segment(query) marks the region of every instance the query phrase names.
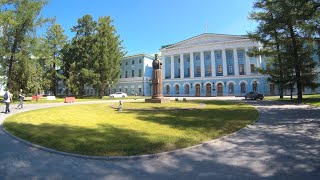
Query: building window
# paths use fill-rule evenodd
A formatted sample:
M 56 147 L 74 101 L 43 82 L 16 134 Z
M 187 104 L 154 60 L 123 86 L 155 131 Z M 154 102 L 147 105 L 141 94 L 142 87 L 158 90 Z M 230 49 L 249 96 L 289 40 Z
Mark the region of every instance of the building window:
M 234 66 L 230 65 L 228 67 L 228 73 L 231 74 L 233 73 L 233 67 Z
M 180 58 L 178 58 L 178 63 L 180 63 Z
M 119 77 L 121 80 L 122 76 L 121 73 Z
M 216 59 L 221 59 L 221 53 L 217 53 L 216 55 Z
M 232 53 L 226 53 L 226 58 L 228 59 L 232 59 Z
M 128 62 L 126 60 L 126 65 L 128 65 Z
M 234 84 L 233 83 L 229 83 L 229 94 L 232 95 L 234 94 Z
M 134 64 L 134 60 L 132 60 L 132 66 Z
M 243 81 L 240 86 L 241 86 L 241 93 L 246 93 L 246 85 Z
M 181 72 L 180 68 L 178 68 L 178 78 L 180 78 L 180 74 Z
M 132 70 L 132 72 L 131 76 L 134 77 L 134 70 Z
M 239 66 L 240 70 L 239 73 L 240 75 L 244 75 L 244 64 L 240 64 Z
M 139 69 L 139 77 L 142 77 L 142 71 L 143 70 Z
M 142 88 L 137 89 L 139 90 L 139 94 L 141 97 L 142 93 Z
M 176 85 L 175 88 L 175 93 L 178 94 L 179 94 L 179 85 Z
M 196 55 L 195 58 L 196 61 L 199 61 L 200 60 L 200 56 L 198 55 Z
M 190 57 L 187 57 L 187 63 L 190 63 Z
M 122 90 L 123 89 L 119 88 L 119 92 L 122 92 Z
M 127 94 L 128 93 L 128 89 L 126 87 L 125 89 L 125 93 Z
M 238 54 L 238 58 L 243 58 L 244 56 L 243 57 L 243 52 L 239 52 Z
M 166 87 L 166 94 L 170 94 L 170 86 L 168 84 Z
M 139 64 L 141 64 L 142 60 L 140 58 L 139 60 Z
M 189 94 L 189 85 L 187 83 L 185 86 L 185 94 Z
M 222 65 L 218 65 L 218 73 L 221 74 L 222 74 L 223 70 L 222 69 Z
M 196 66 L 196 75 L 199 76 L 201 75 L 201 71 L 200 66 Z
M 190 77 L 190 68 L 187 68 L 187 77 Z
M 251 73 L 255 73 L 255 69 L 254 64 L 250 64 Z
M 210 76 L 211 74 L 211 66 L 207 66 L 206 71 L 206 76 Z
M 258 89 L 258 85 L 257 81 L 254 81 L 253 84 L 253 91 L 257 91 Z
M 129 72 L 125 71 L 125 78 L 128 78 L 128 73 Z

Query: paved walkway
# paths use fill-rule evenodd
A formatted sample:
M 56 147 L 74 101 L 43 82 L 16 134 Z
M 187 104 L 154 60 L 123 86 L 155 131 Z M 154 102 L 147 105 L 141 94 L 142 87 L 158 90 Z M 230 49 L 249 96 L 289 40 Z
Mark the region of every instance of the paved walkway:
M 304 105 L 294 105 L 262 101 L 247 101 L 257 107 L 261 113 L 261 117 L 258 122 L 230 136 L 205 144 L 200 147 L 163 155 L 156 159 L 118 160 L 109 161 L 105 160 L 91 160 L 54 154 L 27 146 L 13 139 L 0 130 L 0 179 L 259 179 L 320 179 L 320 109 Z M 43 107 L 57 106 L 57 104 L 25 105 L 27 110 Z M 8 115 L 0 114 L 0 123 Z M 18 110 L 13 110 L 13 115 Z

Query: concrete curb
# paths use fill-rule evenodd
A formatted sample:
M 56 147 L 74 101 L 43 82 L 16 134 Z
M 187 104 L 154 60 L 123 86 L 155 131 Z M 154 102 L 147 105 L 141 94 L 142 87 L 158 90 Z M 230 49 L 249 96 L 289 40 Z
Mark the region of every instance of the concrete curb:
M 261 112 L 256 108 L 258 107 L 252 106 L 255 107 L 259 114 L 258 118 L 250 124 L 239 130 L 227 135 L 208 141 L 204 142 L 200 144 L 184 148 L 155 154 L 142 155 L 130 156 L 95 156 L 83 155 L 65 152 L 52 149 L 41 146 L 22 139 L 18 137 L 15 136 L 7 131 L 3 126 L 3 124 L 0 125 L 2 130 L 8 135 L 14 139 L 24 144 L 33 148 L 36 148 L 47 152 L 65 156 L 69 156 L 78 158 L 96 160 L 111 160 L 109 161 L 116 160 L 140 160 L 155 159 L 163 157 L 161 156 L 174 155 L 178 153 L 179 153 L 201 148 L 207 146 L 220 140 L 223 140 L 229 137 L 237 135 L 237 134 L 246 129 L 250 128 L 250 126 L 254 124 L 260 120 L 261 116 Z

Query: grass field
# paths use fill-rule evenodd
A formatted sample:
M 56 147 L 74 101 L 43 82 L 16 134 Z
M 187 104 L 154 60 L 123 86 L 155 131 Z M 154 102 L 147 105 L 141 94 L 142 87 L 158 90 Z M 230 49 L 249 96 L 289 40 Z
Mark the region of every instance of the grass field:
M 268 100 L 282 101 L 286 101 L 296 103 L 302 103 L 311 105 L 316 106 L 320 106 L 320 94 L 316 94 L 312 95 L 303 95 L 303 99 L 302 102 L 298 102 L 297 100 L 297 96 L 293 96 L 293 98 L 292 102 L 289 96 L 286 96 L 282 99 L 279 98 L 279 96 L 266 96 L 265 99 Z
M 96 101 L 107 100 L 112 100 L 119 99 L 117 100 L 124 99 L 144 99 L 147 97 L 141 96 L 129 96 L 125 98 L 109 98 L 109 96 L 104 96 L 102 99 L 97 97 L 90 97 L 76 98 L 76 102 Z M 34 100 L 30 100 L 24 101 L 24 104 L 29 104 L 46 103 L 62 103 L 64 102 L 64 98 L 60 97 L 56 97 L 56 100 L 46 100 L 45 96 L 44 98 L 39 98 L 38 101 Z M 19 104 L 19 100 L 18 99 L 14 99 L 13 104 Z M 0 98 L 1 100 L 1 96 Z
M 211 140 L 236 131 L 242 128 L 256 120 L 258 116 L 258 112 L 254 107 L 242 103 L 238 103 L 219 101 L 205 101 L 206 105 L 203 109 L 189 110 L 169 110 L 165 108 L 193 108 L 199 106 L 200 101 L 193 101 L 189 102 L 172 102 L 165 104 L 153 104 L 138 102 L 123 104 L 124 111 L 116 111 L 108 106 L 111 104 L 102 104 L 76 105 L 37 110 L 14 115 L 8 118 L 4 122 L 4 128 L 16 136 L 39 145 L 66 152 L 88 155 L 105 156 L 120 155 L 118 156 L 132 155 L 151 154 L 178 149 L 198 144 L 205 141 Z M 132 108 L 153 109 L 153 111 L 145 110 L 124 110 L 127 108 Z

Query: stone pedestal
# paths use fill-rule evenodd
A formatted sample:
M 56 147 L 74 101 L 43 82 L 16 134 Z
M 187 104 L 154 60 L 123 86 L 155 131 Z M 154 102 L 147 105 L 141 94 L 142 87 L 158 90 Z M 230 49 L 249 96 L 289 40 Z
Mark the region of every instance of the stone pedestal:
M 164 98 L 163 93 L 162 76 L 162 70 L 160 69 L 154 69 L 153 72 L 153 77 L 152 81 L 153 89 L 153 94 L 151 99 L 146 99 L 145 102 L 157 103 L 161 103 L 170 102 L 170 99 L 168 98 Z

